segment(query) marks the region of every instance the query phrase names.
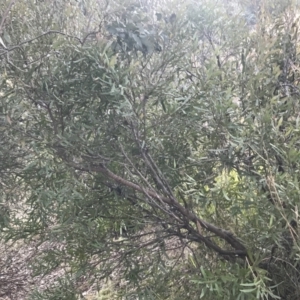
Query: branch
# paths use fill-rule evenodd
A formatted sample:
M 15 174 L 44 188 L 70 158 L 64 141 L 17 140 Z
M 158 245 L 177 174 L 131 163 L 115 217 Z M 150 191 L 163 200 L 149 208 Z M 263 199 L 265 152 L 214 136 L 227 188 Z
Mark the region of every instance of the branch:
M 177 201 L 168 197 L 158 195 L 158 193 L 150 189 L 146 189 L 115 174 L 108 169 L 102 164 L 93 164 L 86 167 L 80 166 L 80 165 L 70 161 L 67 163 L 78 170 L 86 172 L 97 172 L 107 176 L 115 182 L 128 187 L 145 195 L 159 201 L 169 205 L 175 208 L 187 219 L 195 224 L 197 229 L 200 226 L 210 232 L 214 233 L 215 235 L 229 243 L 235 250 L 224 250 L 214 243 L 208 238 L 204 237 L 198 229 L 197 236 L 197 239 L 204 243 L 207 247 L 214 250 L 218 253 L 222 255 L 237 256 L 246 257 L 247 255 L 246 247 L 230 232 L 217 227 L 203 220 L 198 217 L 192 212 L 188 210 L 184 207 Z M 64 161 L 66 158 L 64 156 Z
M 4 47 L 5 52 L 1 53 L 0 52 L 0 56 L 1 56 L 18 48 L 25 44 L 30 43 L 46 35 L 53 34 L 57 34 L 65 36 L 76 40 L 82 45 L 84 44 L 88 36 L 89 36 L 98 32 L 92 32 L 87 34 L 82 40 L 79 38 L 75 36 L 71 35 L 55 30 L 51 30 L 49 31 L 48 31 L 39 35 L 38 36 L 28 40 L 21 42 L 21 43 L 10 48 L 6 48 Z

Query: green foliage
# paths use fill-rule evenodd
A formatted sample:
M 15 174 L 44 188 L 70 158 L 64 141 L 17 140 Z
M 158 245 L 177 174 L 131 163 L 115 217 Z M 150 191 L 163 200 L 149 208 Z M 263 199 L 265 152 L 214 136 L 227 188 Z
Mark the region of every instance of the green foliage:
M 274 6 L 275 1 L 257 1 L 257 7 L 246 1 L 195 1 L 160 3 L 81 1 L 61 1 L 17 2 L 11 6 L 9 0 L 0 5 L 4 17 L 0 24 L 0 54 L 1 58 L 0 97 L 0 221 L 2 241 L 38 241 L 40 248 L 30 262 L 32 276 L 49 276 L 59 269 L 64 274 L 54 283 L 32 293 L 29 299 L 78 299 L 90 287 L 100 290 L 107 278 L 118 284 L 112 293 L 99 292 L 99 299 L 108 299 L 114 292 L 126 299 L 299 299 L 298 231 L 299 167 L 299 60 L 297 3 L 282 1 L 280 6 Z

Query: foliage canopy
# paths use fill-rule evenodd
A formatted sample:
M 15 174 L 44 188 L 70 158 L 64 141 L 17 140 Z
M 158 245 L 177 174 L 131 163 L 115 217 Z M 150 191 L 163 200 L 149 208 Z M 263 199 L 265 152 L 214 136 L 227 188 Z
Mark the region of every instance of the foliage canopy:
M 299 101 L 298 4 L 292 1 L 227 1 L 210 0 L 196 1 L 126 1 L 38 1 L 4 1 L 0 6 L 2 17 L 0 25 L 0 118 L 0 222 L 2 243 L 21 241 L 29 244 L 37 241 L 38 253 L 29 261 L 32 275 L 37 276 L 51 274 L 58 269 L 63 273 L 51 285 L 32 291 L 28 299 L 79 299 L 91 287 L 100 290 L 105 279 L 112 280 L 114 297 L 136 299 L 299 299 L 299 259 L 298 219 L 300 150 Z M 98 299 L 106 299 L 102 293 Z

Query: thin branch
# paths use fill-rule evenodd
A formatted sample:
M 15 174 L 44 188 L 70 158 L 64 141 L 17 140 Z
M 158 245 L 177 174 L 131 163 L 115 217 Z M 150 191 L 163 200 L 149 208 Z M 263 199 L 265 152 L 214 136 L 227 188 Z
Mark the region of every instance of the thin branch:
M 57 34 L 65 36 L 76 40 L 82 45 L 84 44 L 88 36 L 98 33 L 99 32 L 92 32 L 87 34 L 82 40 L 79 38 L 75 36 L 64 33 L 60 31 L 55 30 L 52 30 L 48 31 L 39 35 L 38 36 L 28 40 L 21 42 L 21 43 L 10 48 L 4 48 L 5 51 L 2 53 L 0 53 L 0 56 L 4 55 L 16 49 L 21 47 L 22 45 L 30 43 L 46 35 L 53 34 Z
M 151 190 L 148 190 L 113 173 L 102 164 L 93 164 L 86 167 L 82 166 L 71 161 L 68 161 L 68 164 L 78 170 L 86 172 L 100 172 L 119 184 L 124 185 L 147 196 L 157 200 L 160 202 L 163 202 L 175 208 L 187 219 L 195 224 L 199 223 L 201 227 L 215 234 L 215 235 L 229 243 L 235 250 L 225 250 L 221 248 L 210 240 L 202 236 L 198 231 L 196 238 L 193 240 L 203 242 L 207 247 L 214 250 L 218 253 L 222 255 L 239 256 L 243 257 L 247 256 L 247 252 L 245 246 L 230 232 L 223 229 L 217 227 L 203 220 L 198 217 L 192 212 L 183 207 L 179 202 L 172 199 L 168 197 L 158 195 L 157 193 Z M 66 160 L 66 157 L 61 157 L 65 160 Z

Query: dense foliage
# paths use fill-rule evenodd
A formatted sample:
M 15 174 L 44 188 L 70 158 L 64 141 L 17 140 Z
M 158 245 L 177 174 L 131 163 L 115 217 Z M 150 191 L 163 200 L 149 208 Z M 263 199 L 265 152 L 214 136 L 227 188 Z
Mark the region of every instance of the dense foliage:
M 28 299 L 79 299 L 91 287 L 100 290 L 107 278 L 112 282 L 110 298 L 139 299 L 295 299 L 300 298 L 298 220 L 300 149 L 299 100 L 298 5 L 292 1 L 184 1 L 184 5 L 177 1 L 118 1 L 7 1 L 1 2 L 0 45 L 1 68 L 0 85 L 0 222 L 2 243 L 38 241 L 44 247 L 29 261 L 33 276 L 46 275 L 61 269 L 63 274 L 54 283 L 43 288 L 35 287 Z

